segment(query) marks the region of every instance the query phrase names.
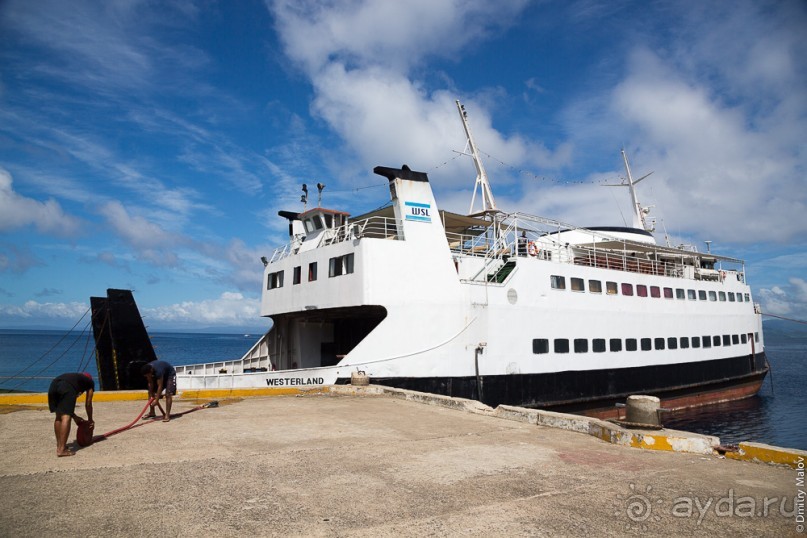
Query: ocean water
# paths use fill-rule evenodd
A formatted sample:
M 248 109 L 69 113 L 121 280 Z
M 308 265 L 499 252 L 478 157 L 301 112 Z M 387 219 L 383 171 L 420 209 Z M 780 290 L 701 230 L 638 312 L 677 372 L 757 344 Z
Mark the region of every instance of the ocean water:
M 97 377 L 92 330 L 83 332 L 7 330 L 0 330 L 0 390 L 46 392 L 53 377 L 65 372 L 86 371 Z M 227 334 L 165 333 L 150 333 L 152 344 L 158 357 L 174 365 L 178 365 L 238 359 L 246 353 L 261 335 Z
M 758 396 L 740 401 L 674 412 L 665 416 L 664 425 L 671 428 L 718 436 L 723 444 L 735 444 L 741 441 L 754 441 L 785 447 L 807 450 L 807 354 L 807 338 L 782 337 L 766 334 L 766 349 L 772 372 L 766 379 Z M 0 389 L 45 392 L 52 378 L 64 372 L 85 370 L 97 376 L 91 333 L 49 331 L 0 330 Z M 175 365 L 238 359 L 253 345 L 260 335 L 168 333 L 151 333 L 151 339 L 158 357 Z

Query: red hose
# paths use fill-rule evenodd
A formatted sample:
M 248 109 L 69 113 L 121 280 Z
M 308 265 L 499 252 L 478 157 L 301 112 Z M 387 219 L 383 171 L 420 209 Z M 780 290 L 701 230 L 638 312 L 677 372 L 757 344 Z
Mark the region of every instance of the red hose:
M 102 439 L 110 436 L 130 428 L 141 419 L 152 402 L 154 398 L 150 398 L 147 402 L 143 409 L 137 417 L 129 424 L 125 426 L 111 431 L 104 434 L 100 436 L 96 436 L 92 441 L 100 440 L 99 437 Z

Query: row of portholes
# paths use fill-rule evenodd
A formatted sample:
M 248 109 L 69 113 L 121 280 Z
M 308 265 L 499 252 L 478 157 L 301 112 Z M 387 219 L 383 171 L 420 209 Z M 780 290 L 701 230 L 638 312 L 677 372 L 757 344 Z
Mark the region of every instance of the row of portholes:
M 692 300 L 731 302 L 751 302 L 750 294 L 737 292 L 713 291 L 653 286 L 641 284 L 621 283 L 606 281 L 605 295 L 616 295 L 658 298 L 663 297 L 667 299 Z M 571 291 L 580 292 L 586 292 L 586 281 L 582 278 L 573 277 L 569 279 Z M 550 275 L 551 289 L 566 290 L 566 277 L 558 275 Z M 602 281 L 591 279 L 588 282 L 588 293 L 603 294 Z
M 623 340 L 619 338 L 606 339 L 602 338 L 589 339 L 581 338 L 573 339 L 559 338 L 551 340 L 553 352 L 557 354 L 582 353 L 595 352 L 593 353 L 629 351 L 646 351 L 671 349 L 706 348 L 744 344 L 748 344 L 749 334 L 735 334 L 733 335 L 724 335 L 684 337 L 627 338 Z M 532 339 L 533 354 L 546 354 L 550 352 L 550 339 L 544 338 Z M 759 343 L 759 333 L 755 332 L 753 337 L 755 342 Z

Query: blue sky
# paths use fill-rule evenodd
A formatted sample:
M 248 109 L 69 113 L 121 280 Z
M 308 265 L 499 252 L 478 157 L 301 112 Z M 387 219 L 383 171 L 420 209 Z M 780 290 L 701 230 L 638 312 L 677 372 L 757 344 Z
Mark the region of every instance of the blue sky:
M 372 175 L 373 166 L 408 166 L 428 172 L 442 208 L 466 212 L 476 176 L 471 161 L 457 155 L 465 141 L 453 99 L 464 102 L 499 206 L 586 225 L 619 225 L 630 216 L 627 191 L 600 187 L 624 176 L 619 151 L 626 148 L 636 177 L 653 172 L 638 188 L 641 201 L 654 206 L 660 241 L 665 229 L 675 243 L 712 244 L 712 251 L 745 259 L 755 298 L 770 313 L 807 320 L 807 39 L 807 3 L 796 1 L 701 2 L 416 0 L 289 1 L 51 1 L 5 0 L 0 3 L 0 327 L 71 327 L 88 308 L 88 298 L 111 287 L 132 289 L 150 330 L 260 327 L 261 258 L 286 241 L 286 225 L 277 210 L 300 210 L 300 183 L 326 183 L 323 205 L 357 214 L 387 202 L 385 179 Z

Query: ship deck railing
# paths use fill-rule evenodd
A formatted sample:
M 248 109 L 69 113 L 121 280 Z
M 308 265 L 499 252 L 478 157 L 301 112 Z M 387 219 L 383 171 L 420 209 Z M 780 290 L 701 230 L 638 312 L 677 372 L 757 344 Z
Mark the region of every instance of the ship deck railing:
M 348 223 L 341 226 L 326 230 L 318 238 L 317 248 L 352 240 L 368 238 L 394 240 L 403 240 L 403 228 L 395 218 L 376 216 Z M 289 242 L 276 249 L 268 260 L 269 265 L 298 252 L 303 242 L 302 238 L 294 238 Z
M 446 238 L 452 254 L 484 258 L 485 262 L 479 272 L 469 280 L 487 283 L 490 270 L 495 270 L 509 259 L 532 258 L 552 263 L 561 263 L 638 273 L 696 280 L 723 280 L 730 277 L 745 282 L 744 262 L 738 259 L 707 253 L 699 253 L 693 247 L 677 248 L 633 241 L 598 231 L 570 226 L 558 221 L 517 213 L 509 215 L 500 215 L 498 219 L 492 220 L 487 228 L 470 230 L 467 234 L 446 232 Z M 590 242 L 577 244 L 565 243 L 563 234 L 574 232 L 590 238 Z M 717 267 L 701 266 L 703 256 L 717 263 Z

